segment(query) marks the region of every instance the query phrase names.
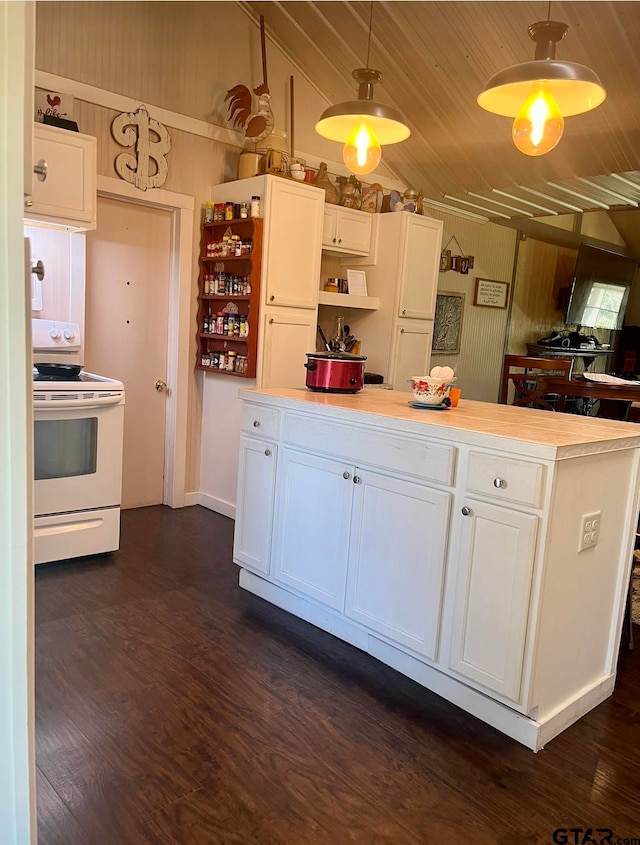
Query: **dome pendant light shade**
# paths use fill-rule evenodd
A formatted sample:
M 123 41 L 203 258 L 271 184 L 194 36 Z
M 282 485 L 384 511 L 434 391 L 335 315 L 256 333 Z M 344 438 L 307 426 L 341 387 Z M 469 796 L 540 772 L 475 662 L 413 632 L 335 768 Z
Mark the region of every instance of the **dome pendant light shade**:
M 566 35 L 568 28 L 566 24 L 555 21 L 539 21 L 529 27 L 527 31 L 536 44 L 535 60 L 510 67 L 496 73 L 487 83 L 484 89 L 477 97 L 478 104 L 486 110 L 502 116 L 515 117 L 512 135 L 518 149 L 530 155 L 540 155 L 553 149 L 562 135 L 563 119 L 589 111 L 600 105 L 606 97 L 606 93 L 596 73 L 586 66 L 555 60 L 555 45 Z M 523 121 L 531 120 L 531 113 L 527 119 L 524 113 L 530 110 L 535 100 L 537 104 L 537 123 L 542 119 L 545 124 L 542 138 L 532 145 L 537 150 L 532 152 L 522 147 L 517 139 L 527 134 Z M 549 110 L 549 116 L 545 119 L 540 117 L 545 108 Z M 530 133 L 531 138 L 538 138 L 538 129 Z M 525 148 L 531 146 L 528 142 L 522 141 Z
M 393 107 L 373 101 L 373 83 L 381 81 L 382 75 L 379 71 L 368 68 L 361 68 L 353 71 L 353 77 L 359 84 L 358 99 L 337 104 L 326 109 L 315 126 L 316 132 L 327 139 L 344 143 L 343 159 L 348 169 L 355 173 L 363 174 L 372 172 L 380 162 L 380 145 L 399 143 L 410 137 L 410 131 L 401 113 Z M 364 155 L 369 164 L 360 164 Z M 354 169 L 365 165 L 367 169 Z M 375 164 L 368 166 L 376 158 Z M 371 152 L 362 152 L 370 148 Z

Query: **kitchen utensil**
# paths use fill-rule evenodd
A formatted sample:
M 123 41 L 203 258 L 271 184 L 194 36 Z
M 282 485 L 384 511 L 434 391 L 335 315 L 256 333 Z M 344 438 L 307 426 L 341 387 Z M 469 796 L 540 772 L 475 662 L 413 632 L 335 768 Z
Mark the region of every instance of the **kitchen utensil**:
M 318 323 L 317 328 L 318 332 L 320 336 L 325 349 L 328 351 L 332 351 L 329 344 L 320 325 Z
M 364 382 L 364 363 L 367 357 L 337 352 L 330 352 L 326 353 L 307 353 L 307 361 L 304 365 L 307 371 L 306 378 L 306 386 L 310 389 L 315 391 L 345 393 L 355 393 L 362 389 Z
M 64 379 L 76 378 L 81 371 L 82 365 L 76 365 L 60 363 L 35 363 L 35 367 L 40 375 L 47 376 L 55 378 Z

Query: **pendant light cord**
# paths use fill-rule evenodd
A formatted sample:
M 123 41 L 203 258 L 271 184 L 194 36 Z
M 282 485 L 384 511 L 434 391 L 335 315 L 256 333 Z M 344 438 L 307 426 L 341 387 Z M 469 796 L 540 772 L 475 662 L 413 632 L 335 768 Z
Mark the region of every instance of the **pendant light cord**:
M 373 0 L 371 0 L 370 5 L 370 13 L 369 28 L 367 49 L 366 68 L 369 68 L 370 46 L 371 42 L 372 23 L 373 7 Z
M 548 4 L 547 21 L 547 23 L 550 19 L 550 14 L 551 0 L 549 0 Z

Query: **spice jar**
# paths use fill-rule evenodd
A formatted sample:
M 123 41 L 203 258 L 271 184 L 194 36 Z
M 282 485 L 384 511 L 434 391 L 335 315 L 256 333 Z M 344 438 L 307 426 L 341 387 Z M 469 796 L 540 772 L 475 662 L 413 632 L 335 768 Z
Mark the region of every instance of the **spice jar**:
M 240 205 L 240 210 L 239 214 L 241 220 L 242 219 L 248 218 L 249 214 L 249 208 L 248 203 L 244 202 L 243 201 Z
M 234 351 L 229 351 L 227 355 L 227 371 L 234 372 L 235 370 L 237 353 Z
M 214 221 L 214 202 L 205 202 L 205 222 L 209 223 Z
M 260 196 L 255 195 L 251 197 L 250 210 L 250 217 L 255 218 L 260 217 Z
M 225 202 L 225 220 L 229 221 L 234 219 L 234 202 Z

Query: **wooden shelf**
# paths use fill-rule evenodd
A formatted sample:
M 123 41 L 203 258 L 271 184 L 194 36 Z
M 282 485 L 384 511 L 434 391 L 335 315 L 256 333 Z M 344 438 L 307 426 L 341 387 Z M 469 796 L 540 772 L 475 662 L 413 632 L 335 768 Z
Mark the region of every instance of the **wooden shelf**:
M 380 306 L 380 302 L 379 298 L 375 297 L 362 296 L 329 292 L 325 291 L 320 291 L 319 296 L 319 304 L 347 308 L 354 308 L 368 310 L 377 310 Z
M 258 220 L 262 220 L 262 218 L 250 217 L 245 218 L 236 218 L 232 220 L 228 220 L 211 222 L 206 222 L 203 224 L 203 228 L 208 229 L 219 227 L 224 227 L 236 224 L 251 224 Z
M 200 338 L 213 339 L 223 340 L 227 341 L 236 342 L 248 343 L 248 337 L 241 337 L 222 334 L 208 333 L 200 332 L 199 335 Z
M 236 301 L 250 301 L 250 295 L 236 295 L 214 294 L 203 294 L 199 299 L 208 300 L 213 300 Z
M 221 221 L 203 224 L 201 234 L 200 263 L 197 324 L 198 328 L 198 346 L 195 370 L 240 378 L 255 378 L 257 369 L 258 323 L 259 315 L 263 220 L 259 218 L 243 218 L 230 221 Z M 204 293 L 206 279 L 210 282 L 213 266 L 218 263 L 242 265 L 231 273 L 251 278 L 251 294 L 241 294 Z M 239 317 L 247 318 L 249 333 L 245 338 L 233 335 L 204 332 L 205 319 L 220 308 L 224 307 L 224 303 L 234 303 Z M 252 238 L 252 251 L 242 256 L 224 256 L 207 257 L 207 247 L 212 243 L 218 243 L 227 227 L 242 238 Z M 246 356 L 246 372 L 237 372 L 206 365 L 201 362 L 228 349 L 238 352 L 238 356 Z
M 229 262 L 252 261 L 253 251 L 241 256 L 231 256 L 203 257 L 201 261 L 208 263 Z

